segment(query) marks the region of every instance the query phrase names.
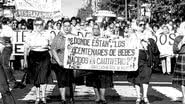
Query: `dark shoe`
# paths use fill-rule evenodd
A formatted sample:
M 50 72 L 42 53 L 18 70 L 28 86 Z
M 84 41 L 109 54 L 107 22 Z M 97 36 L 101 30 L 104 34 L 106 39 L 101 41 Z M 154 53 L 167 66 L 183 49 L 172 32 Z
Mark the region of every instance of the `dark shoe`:
M 40 104 L 40 98 L 36 98 L 35 104 Z
M 41 104 L 47 104 L 46 99 L 45 97 L 42 97 L 41 102 Z
M 69 101 L 69 104 L 75 104 L 74 99 L 72 97 Z
M 14 89 L 18 88 L 22 89 L 26 87 L 26 85 L 24 85 L 24 84 L 20 82 L 16 82 L 14 88 L 13 86 Z
M 61 103 L 59 104 L 67 104 L 65 100 L 61 100 Z
M 141 104 L 141 100 L 142 102 L 141 98 L 137 98 L 136 103 L 137 104 Z
M 99 101 L 95 101 L 96 104 L 101 104 L 101 100 L 97 100 Z
M 101 104 L 107 104 L 107 101 L 105 100 L 101 100 Z

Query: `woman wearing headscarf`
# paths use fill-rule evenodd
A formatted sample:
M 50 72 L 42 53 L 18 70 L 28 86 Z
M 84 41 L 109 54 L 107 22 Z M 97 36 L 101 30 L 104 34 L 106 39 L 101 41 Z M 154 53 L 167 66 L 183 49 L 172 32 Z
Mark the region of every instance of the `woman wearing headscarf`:
M 24 56 L 25 62 L 25 67 L 28 67 L 28 74 L 30 75 L 31 83 L 33 83 L 36 88 L 36 99 L 35 104 L 40 104 L 38 103 L 42 102 L 45 104 L 46 104 L 46 84 L 48 83 L 48 79 L 50 72 L 50 52 L 49 54 L 52 37 L 50 35 L 50 34 L 43 30 L 44 25 L 43 27 L 44 21 L 40 18 L 36 18 L 34 22 L 34 29 L 30 34 L 26 40 L 25 45 L 25 52 Z M 40 89 L 42 91 L 42 95 L 40 98 Z
M 181 87 L 182 93 L 182 104 L 185 104 L 185 36 L 184 38 L 185 34 L 185 22 L 183 22 L 183 24 L 182 22 L 178 31 L 178 36 L 175 38 L 173 48 L 174 55 L 175 53 L 177 57 L 175 66 L 174 71 L 173 77 L 172 80 L 173 85 L 176 85 Z

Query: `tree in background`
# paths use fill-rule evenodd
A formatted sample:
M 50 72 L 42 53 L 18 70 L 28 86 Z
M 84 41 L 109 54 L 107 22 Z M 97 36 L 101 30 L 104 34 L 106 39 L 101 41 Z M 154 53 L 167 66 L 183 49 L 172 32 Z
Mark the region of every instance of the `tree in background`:
M 87 4 L 87 6 L 79 9 L 77 15 L 77 17 L 82 18 L 80 19 L 84 20 L 88 17 L 90 17 L 93 13 L 93 11 L 91 7 L 92 7 L 92 0 L 90 0 L 89 4 Z

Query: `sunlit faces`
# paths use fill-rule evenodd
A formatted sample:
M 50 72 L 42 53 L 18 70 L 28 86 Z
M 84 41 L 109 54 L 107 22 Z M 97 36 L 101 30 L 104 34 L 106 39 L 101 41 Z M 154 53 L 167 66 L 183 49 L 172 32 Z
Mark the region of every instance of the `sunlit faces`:
M 95 36 L 100 36 L 100 29 L 99 25 L 95 24 L 92 29 L 94 37 Z
M 39 20 L 40 21 L 35 21 L 34 24 L 34 29 L 37 30 L 42 30 L 43 28 L 43 21 Z
M 138 24 L 139 29 L 137 30 L 142 31 L 146 28 L 145 27 L 146 23 L 144 21 L 140 21 Z
M 68 22 L 64 22 L 63 25 L 63 30 L 66 34 L 71 33 L 72 27 L 71 28 L 71 24 L 68 20 Z
M 170 32 L 168 26 L 164 26 L 162 27 L 163 33 L 168 34 Z
M 62 24 L 61 23 L 57 23 L 56 26 L 58 30 L 61 30 Z

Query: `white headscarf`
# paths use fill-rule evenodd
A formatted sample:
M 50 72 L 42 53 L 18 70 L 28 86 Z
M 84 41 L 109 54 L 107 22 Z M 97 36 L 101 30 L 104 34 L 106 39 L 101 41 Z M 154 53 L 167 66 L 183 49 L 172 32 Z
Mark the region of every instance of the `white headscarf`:
M 180 26 L 177 31 L 178 34 L 181 35 L 185 35 L 185 22 L 182 22 L 180 25 Z

